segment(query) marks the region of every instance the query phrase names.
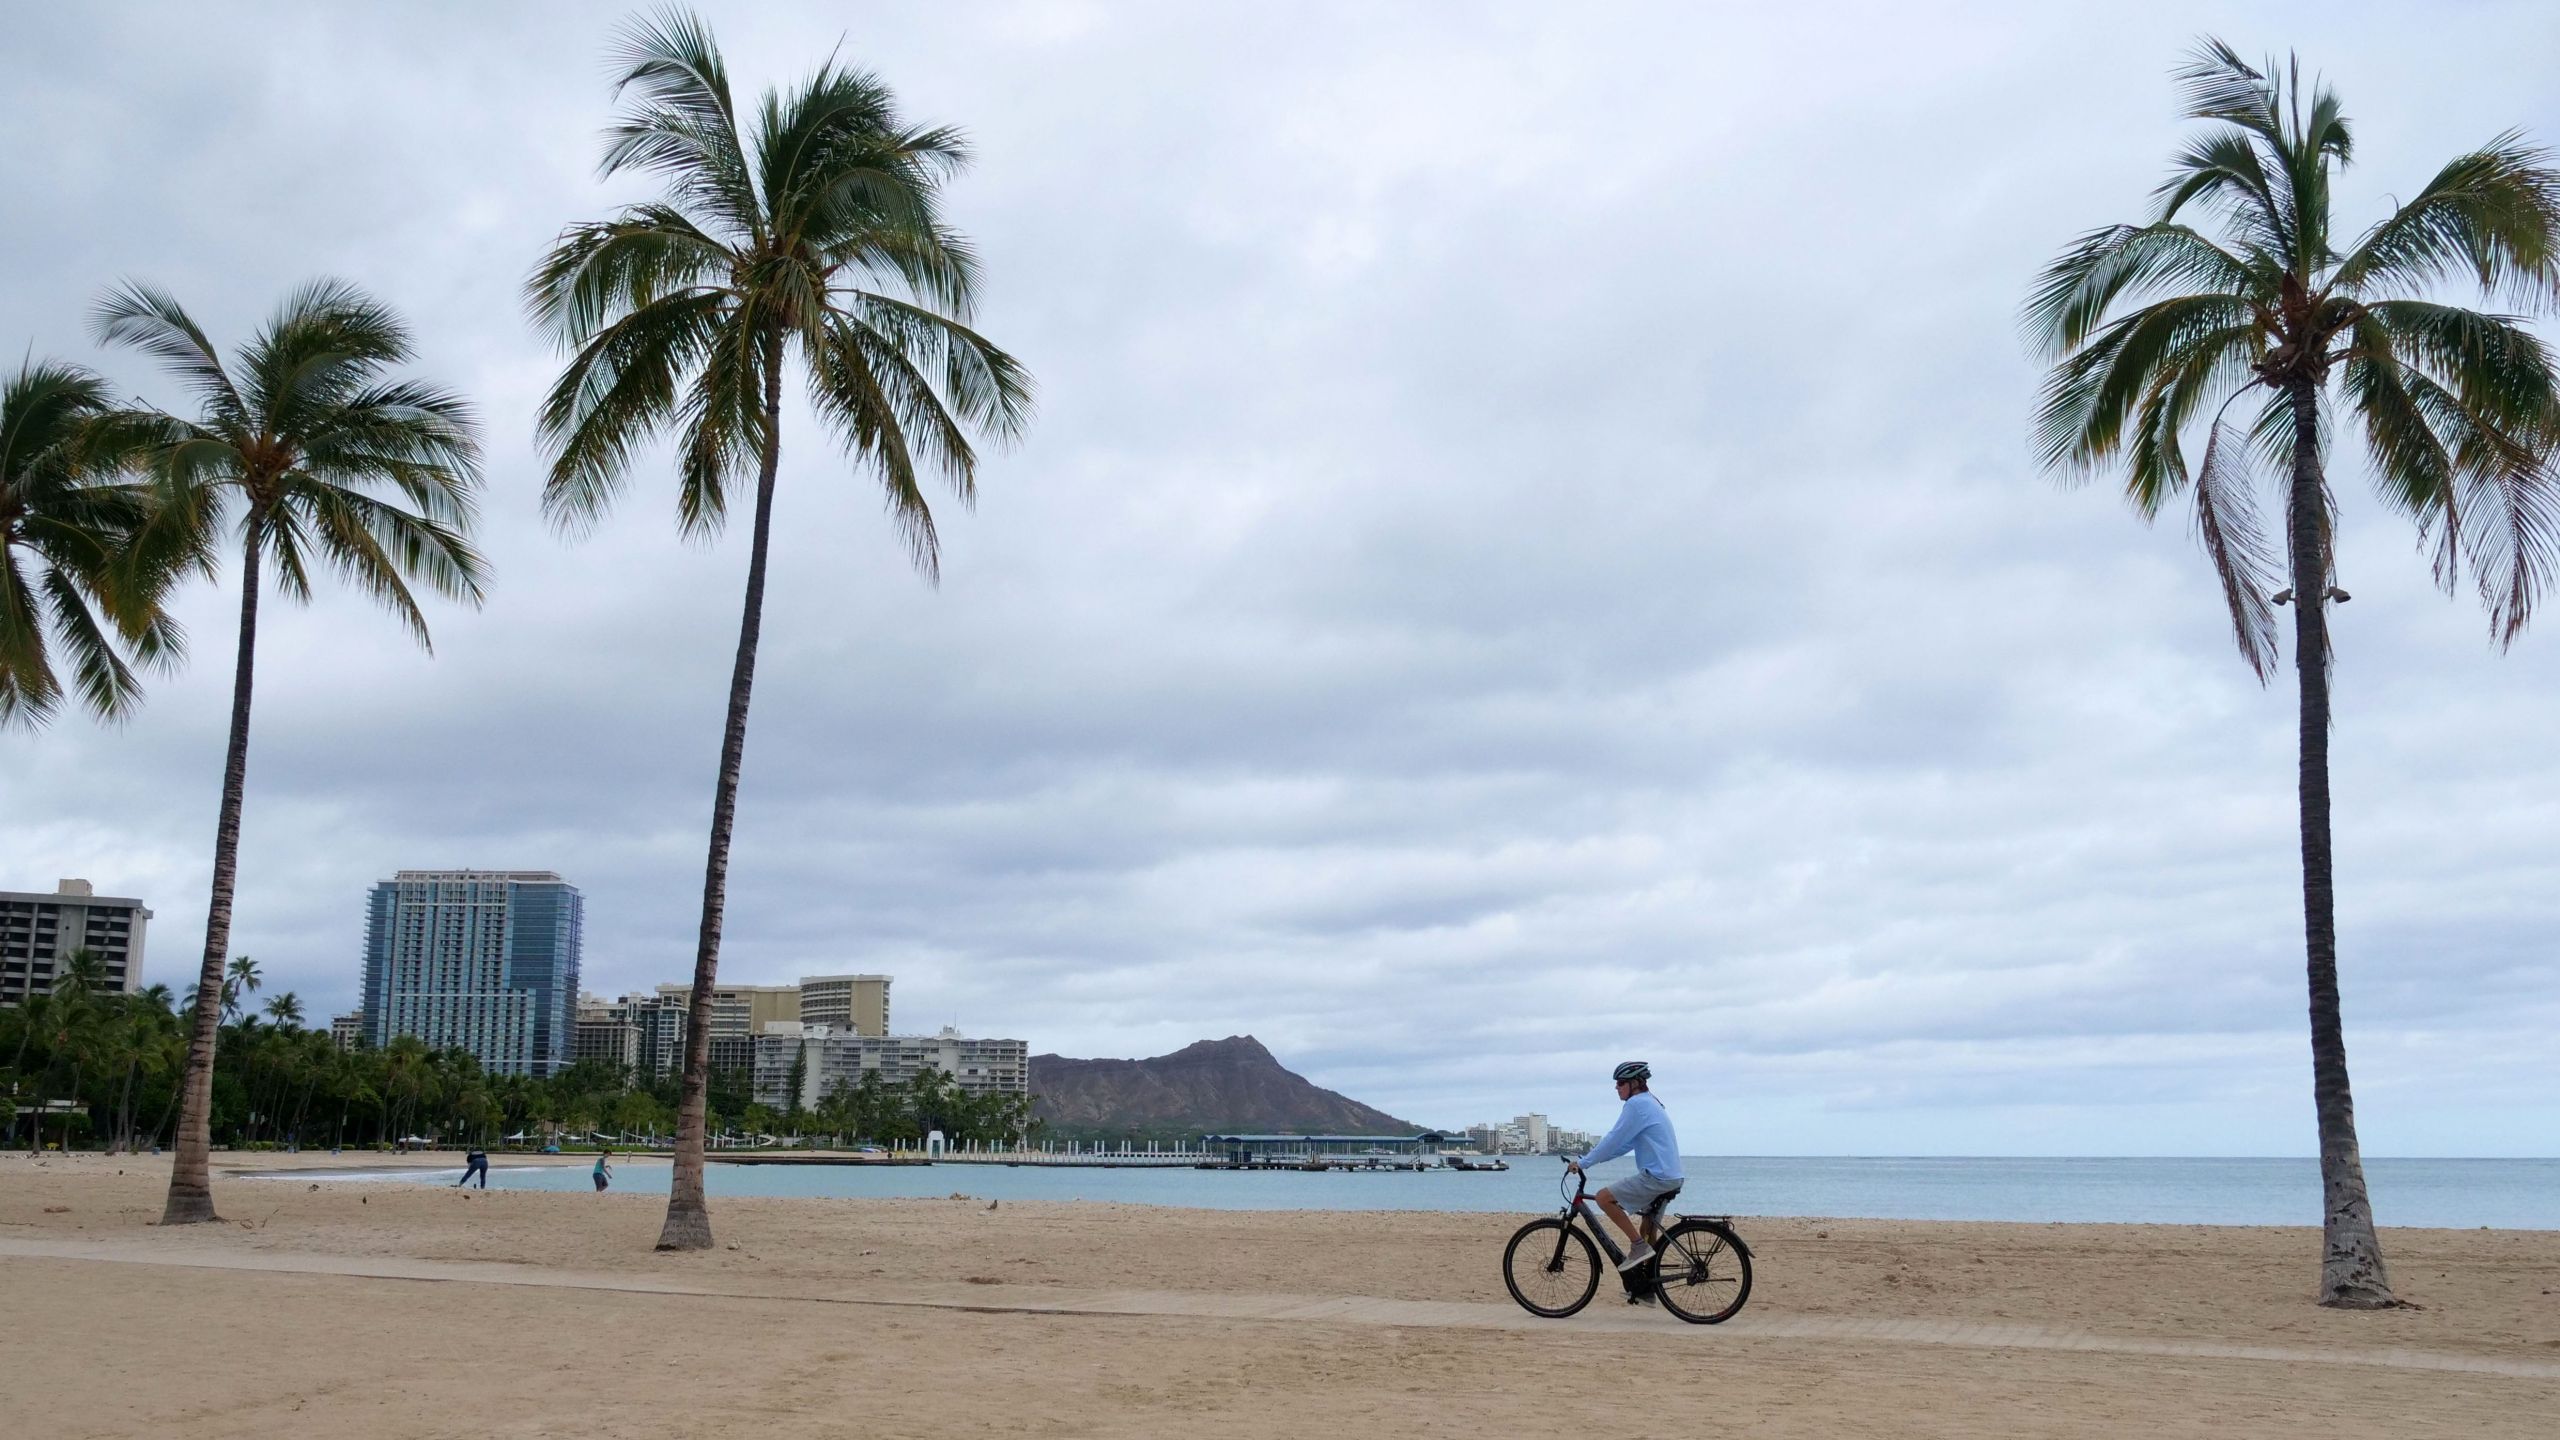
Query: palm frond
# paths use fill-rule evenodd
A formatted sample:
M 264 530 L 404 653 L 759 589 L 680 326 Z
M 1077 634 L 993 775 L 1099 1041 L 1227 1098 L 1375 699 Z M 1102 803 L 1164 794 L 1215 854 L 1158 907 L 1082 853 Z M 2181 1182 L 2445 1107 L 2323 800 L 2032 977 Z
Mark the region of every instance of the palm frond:
M 939 581 L 939 544 L 930 504 L 920 485 L 905 422 L 913 413 L 913 395 L 892 395 L 874 362 L 883 348 L 864 326 L 842 319 L 829 327 L 827 346 L 808 355 L 812 401 L 847 449 L 877 470 L 891 522 L 908 547 L 912 561 L 931 584 Z M 965 496 L 971 477 L 967 467 L 971 461 L 964 439 L 958 456 L 944 451 L 945 463 L 962 466 L 952 478 Z
M 2142 398 L 2160 383 L 2160 366 L 2200 338 L 2250 324 L 2255 318 L 2246 299 L 2211 293 L 2180 296 L 2156 302 L 2110 322 L 2052 370 L 2038 406 L 2035 427 L 2040 460 L 2047 468 L 2080 475 L 2117 454 Z
M 57 634 L 61 637 L 84 702 L 95 715 L 110 721 L 125 718 L 139 699 L 140 687 L 132 671 L 119 655 L 106 630 L 99 625 L 81 588 L 65 570 L 56 567 L 47 571 L 43 582 Z
M 838 299 L 844 314 L 878 335 L 932 379 L 932 386 L 960 421 L 1003 443 L 1019 440 L 1032 416 L 1035 385 L 1027 370 L 1012 356 L 960 321 L 895 297 L 864 291 L 848 291 Z
M 53 672 L 45 632 L 45 619 L 37 591 L 21 565 L 17 547 L 0 545 L 0 727 L 35 728 L 49 720 L 57 708 L 63 691 Z
M 769 440 L 764 404 L 767 370 L 780 359 L 775 347 L 759 343 L 751 316 L 740 316 L 705 350 L 673 424 L 683 438 L 679 456 L 678 517 L 680 534 L 692 539 L 709 539 L 726 525 L 729 486 L 757 466 Z
M 2412 302 L 2396 302 L 2357 327 L 2356 344 L 2344 367 L 2347 394 L 2364 419 L 2383 495 L 2416 521 L 2439 585 L 2454 589 L 2467 557 L 2497 642 L 2507 646 L 2522 631 L 2560 556 L 2560 478 L 2551 474 L 2552 417 L 2560 412 L 2560 391 L 2538 343 L 2506 321 Z M 2515 331 L 2504 345 L 2446 346 L 2443 333 Z M 2430 320 L 2440 333 L 2424 339 L 2425 325 L 2396 332 L 2390 321 Z M 2484 351 L 2510 363 L 2479 364 Z
M 422 649 L 433 651 L 426 619 L 404 579 L 405 573 L 423 573 L 442 580 L 451 592 L 478 600 L 477 558 L 454 536 L 450 546 L 437 544 L 432 522 L 401 515 L 408 528 L 393 528 L 390 535 L 409 544 L 412 552 L 398 557 L 386 552 L 384 538 L 369 523 L 385 513 L 400 514 L 333 486 L 303 483 L 289 489 L 285 508 L 298 519 L 307 516 L 310 540 L 327 564 L 351 584 L 375 598 L 401 620 Z M 412 560 L 426 568 L 413 570 Z
M 2154 224 L 2172 224 L 2189 205 L 2200 202 L 2235 228 L 2248 246 L 2290 260 L 2296 248 L 2296 227 L 2289 211 L 2290 189 L 2269 173 L 2261 140 L 2244 133 L 2224 131 L 2193 140 L 2174 162 L 2172 177 L 2155 190 Z
M 313 543 L 298 507 L 279 505 L 260 516 L 254 513 L 244 518 L 245 543 L 257 546 L 273 559 L 278 593 L 297 603 L 307 604 L 313 596 L 310 564 L 305 555 Z
M 2186 490 L 2193 480 L 2185 463 L 2182 436 L 2206 402 L 2219 398 L 2215 423 L 2238 395 L 2256 383 L 2251 366 L 2260 346 L 2257 328 L 2246 324 L 2203 329 L 2180 341 L 2161 356 L 2143 393 L 2129 437 L 2122 442 L 2126 497 L 2146 520 L 2153 519 L 2170 499 Z
M 2202 38 L 2190 53 L 2187 63 L 2174 72 L 2185 90 L 2185 114 L 2191 119 L 2217 121 L 2237 126 L 2270 141 L 2281 139 L 2281 117 L 2277 112 L 2275 90 L 2263 72 L 2242 59 L 2227 43 L 2210 36 Z
M 2283 570 L 2273 556 L 2258 512 L 2253 478 L 2247 470 L 2247 444 L 2225 422 L 2215 421 L 2193 483 L 2196 534 L 2216 570 L 2232 623 L 2235 643 L 2262 684 L 2272 679 L 2277 663 L 2277 627 L 2270 597 Z
M 324 426 L 387 366 L 411 359 L 413 343 L 407 329 L 392 310 L 346 282 L 321 278 L 288 295 L 264 327 L 242 349 L 240 390 L 270 436 L 301 436 Z
M 630 455 L 672 418 L 684 371 L 702 359 L 727 328 L 729 298 L 717 292 L 697 292 L 661 299 L 623 316 L 582 345 L 548 393 L 537 415 L 538 433 L 555 458 L 543 491 L 543 512 L 558 528 L 579 532 L 599 520 L 622 488 Z
M 562 345 L 574 349 L 619 315 L 677 293 L 724 281 L 731 259 L 728 250 L 679 209 L 670 205 L 629 206 L 616 220 L 567 229 L 525 285 L 526 303 L 537 324 Z
M 2422 290 L 2458 273 L 2475 280 L 2485 293 L 2508 293 L 2539 304 L 2560 296 L 2560 170 L 2553 169 L 2551 153 L 2509 132 L 2478 151 L 2449 161 L 2416 195 L 2367 232 L 2338 267 L 2333 283 L 2344 294 L 2363 295 L 2384 284 Z
M 84 470 L 83 441 L 95 418 L 109 409 L 105 382 L 79 366 L 29 360 L 0 387 L 0 486 L 21 490 L 32 484 L 66 480 Z
M 407 380 L 376 385 L 352 396 L 302 442 L 302 470 L 328 483 L 353 488 L 384 481 L 394 486 L 429 519 L 465 525 L 475 508 L 480 468 L 480 451 L 474 407 L 456 393 L 421 381 Z
M 2112 225 L 2085 233 L 2044 271 L 2024 308 L 2023 319 L 2033 341 L 2049 356 L 2058 356 L 2083 343 L 2120 298 L 2139 296 L 2157 287 L 2178 285 L 2206 287 L 2223 293 L 2248 294 L 2273 288 L 2255 269 L 2186 226 L 2164 222 L 2146 226 Z
M 137 282 L 128 280 L 103 296 L 95 307 L 92 330 L 101 344 L 132 346 L 160 361 L 193 391 L 216 428 L 246 428 L 249 411 L 209 340 L 172 296 Z
M 724 63 L 706 26 L 690 12 L 669 8 L 626 23 L 612 52 L 617 96 L 628 96 L 626 106 L 607 133 L 608 143 L 599 173 L 608 176 L 635 169 L 663 176 L 683 200 L 717 216 L 743 239 L 763 235 L 763 204 L 756 193 L 739 130 Z

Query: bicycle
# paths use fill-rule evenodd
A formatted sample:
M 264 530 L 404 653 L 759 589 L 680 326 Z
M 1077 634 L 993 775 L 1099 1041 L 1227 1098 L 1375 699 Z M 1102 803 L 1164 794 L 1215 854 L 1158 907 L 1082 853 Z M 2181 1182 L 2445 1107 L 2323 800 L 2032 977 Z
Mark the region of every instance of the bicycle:
M 1620 1275 L 1629 1304 L 1655 1298 L 1681 1321 L 1718 1325 L 1742 1310 L 1753 1286 L 1751 1252 L 1726 1216 L 1677 1215 L 1667 1231 L 1660 1227 L 1662 1212 L 1678 1193 L 1676 1188 L 1648 1205 L 1641 1215 L 1641 1231 L 1655 1247 L 1656 1258 Z M 1600 1251 L 1614 1268 L 1625 1256 L 1587 1198 L 1587 1178 L 1579 1171 L 1567 1171 L 1571 1187 L 1561 1214 L 1529 1222 L 1514 1233 L 1502 1257 L 1505 1282 L 1513 1298 L 1531 1314 L 1560 1319 L 1578 1313 L 1595 1297 L 1601 1273 Z

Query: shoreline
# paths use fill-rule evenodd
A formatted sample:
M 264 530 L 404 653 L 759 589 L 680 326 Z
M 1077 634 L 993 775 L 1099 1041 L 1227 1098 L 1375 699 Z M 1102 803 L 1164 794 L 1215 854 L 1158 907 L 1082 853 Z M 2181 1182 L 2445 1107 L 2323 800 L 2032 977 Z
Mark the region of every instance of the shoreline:
M 832 1204 L 964 1194 L 1008 1204 L 1098 1204 L 1223 1213 L 1531 1215 L 1555 1213 L 1558 1197 L 1537 1171 L 1426 1177 L 1406 1173 L 1323 1177 L 1288 1171 L 1196 1171 L 1189 1167 L 1104 1168 L 869 1162 L 792 1165 L 730 1164 L 715 1156 L 709 1172 L 715 1206 L 760 1199 Z M 2030 1178 L 2012 1192 L 1971 1180 L 1921 1177 L 1907 1186 L 1890 1167 L 1852 1180 L 1704 1174 L 1682 1213 L 1729 1213 L 1763 1221 L 1862 1220 L 1882 1223 L 2206 1227 L 2262 1232 L 2301 1229 L 2315 1210 L 2269 1188 L 2264 1177 L 2242 1178 L 2237 1200 L 2222 1199 L 2219 1180 L 2166 1178 L 2149 1190 L 2122 1178 L 2062 1182 L 2058 1190 Z M 2560 1162 L 2488 1161 L 2492 1166 L 2531 1166 L 2470 1203 L 2461 1171 L 2410 1180 L 2405 1202 L 2384 1207 L 2385 1229 L 2412 1232 L 2560 1235 L 2560 1219 L 2547 1204 L 2519 1205 L 2513 1194 L 2533 1194 L 2544 1170 L 2560 1187 Z M 433 1186 L 432 1177 L 459 1179 L 464 1167 L 461 1152 L 351 1155 L 216 1152 L 216 1177 L 276 1183 L 304 1176 L 329 1185 Z M 587 1191 L 562 1176 L 591 1164 L 593 1155 L 497 1154 L 491 1163 L 499 1189 Z M 671 1156 L 663 1152 L 617 1152 L 615 1163 L 625 1176 L 613 1193 L 664 1195 Z M 75 1169 L 117 1161 L 166 1164 L 146 1157 L 54 1156 L 43 1162 Z M 1699 1166 L 1728 1163 L 1725 1157 L 1695 1157 Z

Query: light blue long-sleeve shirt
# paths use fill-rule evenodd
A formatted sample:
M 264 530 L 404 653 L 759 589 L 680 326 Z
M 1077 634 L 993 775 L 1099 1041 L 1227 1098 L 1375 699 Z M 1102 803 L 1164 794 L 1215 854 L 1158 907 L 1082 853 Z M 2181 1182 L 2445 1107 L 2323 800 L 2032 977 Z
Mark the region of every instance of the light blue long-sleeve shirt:
M 1629 1096 L 1615 1125 L 1577 1162 L 1584 1170 L 1632 1151 L 1641 1170 L 1668 1180 L 1684 1179 L 1675 1135 L 1664 1106 L 1648 1091 Z

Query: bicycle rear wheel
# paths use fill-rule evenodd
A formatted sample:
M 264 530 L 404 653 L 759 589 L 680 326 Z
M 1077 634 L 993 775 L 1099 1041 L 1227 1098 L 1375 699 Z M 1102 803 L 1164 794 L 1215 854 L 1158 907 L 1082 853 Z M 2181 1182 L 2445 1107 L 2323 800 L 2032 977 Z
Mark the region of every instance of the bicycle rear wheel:
M 1658 1243 L 1657 1294 L 1664 1307 L 1684 1321 L 1702 1324 L 1718 1324 L 1737 1314 L 1747 1300 L 1752 1286 L 1751 1256 L 1747 1246 L 1730 1229 L 1710 1221 L 1688 1220 L 1675 1225 Z
M 1549 1318 L 1569 1317 L 1584 1308 L 1595 1295 L 1601 1272 L 1598 1253 L 1589 1236 L 1561 1219 L 1547 1218 L 1524 1225 L 1510 1240 L 1503 1257 L 1504 1280 L 1513 1298 L 1530 1313 Z

